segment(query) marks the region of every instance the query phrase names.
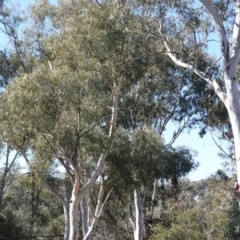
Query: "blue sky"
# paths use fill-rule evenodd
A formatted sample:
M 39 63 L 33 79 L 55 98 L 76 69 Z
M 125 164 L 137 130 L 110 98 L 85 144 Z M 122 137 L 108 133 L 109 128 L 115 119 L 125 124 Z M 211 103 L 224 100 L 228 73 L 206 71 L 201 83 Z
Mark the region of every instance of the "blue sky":
M 191 130 L 191 132 L 186 131 L 180 135 L 174 144 L 174 146 L 182 146 L 184 145 L 198 152 L 198 156 L 194 159 L 200 163 L 200 165 L 197 170 L 191 172 L 188 176 L 190 180 L 195 181 L 206 178 L 211 174 L 215 173 L 217 170 L 222 168 L 222 161 L 218 154 L 219 150 L 213 141 L 210 134 L 206 134 L 205 138 L 201 138 L 198 134 L 198 130 Z M 219 44 L 213 40 L 208 48 L 211 55 L 219 57 L 220 51 Z M 170 123 L 168 127 L 166 132 L 164 133 L 164 137 L 167 143 L 171 139 L 175 128 L 177 127 Z M 15 1 L 11 0 L 12 3 L 19 3 L 22 8 L 26 10 L 27 5 L 36 1 L 32 0 L 27 0 Z M 217 40 L 217 37 L 213 34 L 209 38 Z M 0 40 L 1 44 L 4 44 L 2 37 Z M 57 0 L 52 0 L 52 2 L 57 2 Z
M 195 181 L 206 178 L 210 175 L 215 173 L 219 169 L 223 169 L 222 165 L 223 161 L 218 155 L 220 151 L 216 144 L 214 142 L 212 138 L 211 134 L 207 133 L 202 139 L 198 134 L 199 130 L 198 129 L 194 129 L 190 131 L 186 131 L 180 135 L 176 141 L 173 146 L 180 146 L 184 145 L 198 152 L 198 156 L 195 159 L 200 165 L 196 170 L 191 172 L 188 176 L 189 180 Z M 208 43 L 208 50 L 209 54 L 216 58 L 220 58 L 220 46 L 218 42 L 218 39 L 216 34 L 213 33 L 209 35 L 209 39 L 215 40 Z M 174 125 L 170 123 L 164 136 L 167 142 L 172 138 L 172 134 L 174 131 Z M 224 142 L 222 146 L 224 148 Z
M 196 128 L 190 131 L 186 130 L 178 137 L 173 146 L 177 147 L 178 146 L 186 146 L 198 152 L 198 156 L 194 159 L 201 164 L 196 170 L 191 172 L 187 177 L 192 181 L 196 181 L 202 179 L 204 179 L 210 175 L 214 173 L 219 169 L 222 169 L 222 159 L 218 155 L 219 150 L 212 138 L 210 134 L 206 134 L 203 138 L 200 137 Z M 173 135 L 174 129 L 178 128 L 171 123 L 170 123 L 164 135 L 166 142 L 170 141 Z
M 220 151 L 214 142 L 211 135 L 208 133 L 202 138 L 198 135 L 199 129 L 194 129 L 189 132 L 187 130 L 179 136 L 173 146 L 179 146 L 184 145 L 198 152 L 198 156 L 194 159 L 201 164 L 196 170 L 191 172 L 188 176 L 190 180 L 195 181 L 206 178 L 210 175 L 215 173 L 219 169 L 223 169 L 222 165 L 223 161 L 218 155 Z M 209 35 L 209 39 L 214 40 L 208 43 L 208 50 L 209 54 L 218 59 L 221 56 L 220 51 L 220 47 L 217 36 L 217 35 L 213 33 Z M 170 124 L 164 136 L 166 140 L 170 140 L 174 131 L 174 125 Z M 222 146 L 224 148 L 224 142 Z

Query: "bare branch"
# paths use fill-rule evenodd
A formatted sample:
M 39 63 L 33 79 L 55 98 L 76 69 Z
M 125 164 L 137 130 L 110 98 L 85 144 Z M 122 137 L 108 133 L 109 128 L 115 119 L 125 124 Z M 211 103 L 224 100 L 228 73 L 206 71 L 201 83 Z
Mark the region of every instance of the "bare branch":
M 182 126 L 180 122 L 180 124 L 177 130 L 177 131 L 174 132 L 173 135 L 172 139 L 169 141 L 170 142 L 166 144 L 164 149 L 161 151 L 163 152 L 167 150 L 167 149 L 171 147 L 176 140 L 185 128 L 187 128 L 191 123 L 190 124 L 189 120 L 184 120 L 184 121 Z
M 132 226 L 133 230 L 135 230 L 135 226 L 134 222 L 130 216 L 129 219 L 129 220 Z
M 22 155 L 24 158 L 25 161 L 29 166 L 30 162 L 27 156 L 25 151 L 20 151 L 18 150 Z
M 104 166 L 104 163 L 109 151 L 109 149 L 105 150 L 104 149 L 100 156 L 97 164 L 96 169 L 93 174 L 89 181 L 83 186 L 79 193 L 79 196 L 80 200 L 85 196 L 86 196 L 91 189 L 95 183 L 102 170 Z
M 213 136 L 212 132 L 211 131 L 211 135 L 214 142 L 221 151 L 229 158 L 234 161 L 236 160 L 222 148 L 217 142 Z
M 66 202 L 62 196 L 58 193 L 57 192 L 56 190 L 51 187 L 48 183 L 44 182 L 43 184 L 46 189 L 53 195 L 63 203 L 61 204 L 66 204 Z
M 100 125 L 102 121 L 112 115 L 110 114 L 106 116 L 101 119 L 91 127 L 83 133 L 80 135 L 80 139 L 82 137 L 92 130 L 96 127 Z
M 207 74 L 207 73 L 216 63 L 222 59 L 222 57 L 219 58 L 212 63 L 205 71 L 205 74 Z
M 106 197 L 105 198 L 105 199 L 102 205 L 101 210 L 99 213 L 99 218 L 102 213 L 102 211 L 104 207 L 112 192 L 115 187 L 120 183 L 124 181 L 124 179 L 123 179 L 119 181 L 109 190 L 109 191 Z
M 101 214 L 102 201 L 104 193 L 104 181 L 103 174 L 101 174 L 100 177 L 100 189 L 98 194 L 97 203 L 97 204 L 91 225 L 88 230 L 88 231 L 84 237 L 83 240 L 85 240 L 90 239 L 96 226 L 98 221 Z
M 67 172 L 70 176 L 72 179 L 73 180 L 74 179 L 73 172 L 70 166 L 69 165 L 68 163 L 67 165 L 61 157 L 58 157 L 58 159 L 61 163 L 64 168 L 65 168 Z

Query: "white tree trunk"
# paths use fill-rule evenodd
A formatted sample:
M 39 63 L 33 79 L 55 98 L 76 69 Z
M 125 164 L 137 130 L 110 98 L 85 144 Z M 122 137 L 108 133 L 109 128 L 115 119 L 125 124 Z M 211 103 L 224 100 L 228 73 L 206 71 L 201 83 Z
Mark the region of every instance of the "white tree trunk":
M 78 240 L 79 238 L 79 203 L 80 203 L 79 199 L 75 193 L 74 195 L 74 191 L 73 191 L 70 202 L 69 213 L 70 223 L 70 227 L 69 240 Z
M 91 239 L 92 236 L 97 225 L 99 221 L 99 219 L 103 211 L 103 209 L 105 202 L 103 202 L 104 188 L 104 178 L 103 174 L 101 175 L 100 176 L 100 188 L 97 200 L 97 205 L 95 209 L 95 211 L 92 222 L 88 229 L 88 230 L 84 236 L 83 240 L 87 240 Z
M 91 238 L 93 235 L 95 228 L 96 227 L 99 220 L 100 219 L 95 217 L 92 222 L 91 226 L 89 227 L 88 231 L 84 237 L 83 240 L 87 240 L 91 239 Z
M 75 164 L 71 161 L 71 164 L 74 169 L 74 183 L 71 195 L 69 210 L 69 217 L 70 227 L 69 240 L 78 240 L 79 238 L 79 207 L 81 200 L 87 195 L 82 196 L 82 198 L 81 199 L 79 194 L 80 190 L 80 177 L 78 171 Z
M 82 228 L 83 236 L 85 236 L 88 231 L 89 227 L 88 226 L 88 219 L 89 221 L 88 217 L 87 202 L 86 196 L 82 199 L 81 204 L 81 214 L 82 224 Z
M 240 110 L 239 97 L 239 93 L 237 92 L 238 93 L 233 93 L 231 97 L 228 97 L 226 105 L 228 112 L 232 129 L 234 139 L 235 151 L 236 164 L 237 172 L 237 176 L 239 184 L 240 182 Z
M 160 29 L 160 33 L 164 41 L 167 50 L 166 54 L 173 60 L 173 62 L 180 66 L 191 70 L 211 85 L 215 91 L 215 92 L 225 105 L 227 109 L 232 129 L 235 147 L 235 152 L 237 171 L 237 176 L 239 184 L 240 182 L 240 110 L 239 95 L 237 75 L 237 69 L 239 61 L 240 53 L 240 0 L 236 0 L 235 7 L 235 19 L 233 22 L 233 31 L 230 42 L 229 41 L 223 22 L 220 18 L 212 0 L 199 0 L 205 7 L 214 27 L 216 33 L 217 33 L 219 40 L 223 62 L 223 70 L 224 74 L 223 81 L 225 84 L 226 92 L 222 90 L 215 78 L 211 77 L 206 74 L 211 66 L 208 67 L 205 72 L 199 70 L 194 64 L 187 62 L 182 62 L 177 56 L 174 52 L 179 52 L 171 47 L 170 41 L 166 35 Z
M 230 45 L 225 31 L 224 26 L 221 20 L 218 16 L 216 9 L 214 7 L 212 0 L 200 0 L 206 8 L 210 17 L 211 17 L 214 27 L 218 35 L 220 42 L 221 50 L 223 59 L 224 79 L 226 90 L 226 96 L 225 101 L 223 100 L 228 112 L 233 134 L 234 141 L 235 147 L 235 152 L 238 182 L 240 182 L 240 111 L 239 94 L 237 76 L 237 69 L 239 61 L 240 53 L 240 31 L 239 27 L 240 21 L 240 0 L 236 0 L 236 15 L 233 27 L 232 43 L 231 48 L 232 51 L 230 53 Z M 220 90 L 216 91 L 217 94 Z
M 71 159 L 62 148 L 59 149 L 61 153 L 61 157 L 65 159 L 69 163 L 73 170 L 74 174 L 74 185 L 72 191 L 69 210 L 69 219 L 70 227 L 69 240 L 79 240 L 79 206 L 80 202 L 84 203 L 84 199 L 94 186 L 98 178 L 102 172 L 104 168 L 105 160 L 108 154 L 111 147 L 111 142 L 108 147 L 102 151 L 97 163 L 96 168 L 91 177 L 84 186 L 80 189 L 80 177 L 78 169 Z M 114 83 L 114 87 L 112 90 L 112 108 L 111 106 L 112 113 L 109 132 L 109 139 L 113 140 L 114 138 L 115 131 L 117 119 L 118 103 L 118 98 L 123 84 L 125 80 L 125 76 L 122 77 L 118 84 Z M 103 209 L 102 199 L 104 190 L 103 186 L 102 186 L 99 193 L 98 202 L 91 226 L 89 228 L 86 220 L 86 216 L 84 216 L 83 223 L 86 226 L 83 226 L 83 234 L 86 233 L 83 239 L 89 239 L 93 234 L 93 232 L 98 222 Z M 81 206 L 84 207 L 84 205 Z
M 64 228 L 64 240 L 68 240 L 69 239 L 70 229 L 70 225 L 69 210 L 69 204 L 70 203 L 66 202 L 64 204 L 63 202 L 64 216 L 65 225 Z
M 64 215 L 64 240 L 68 240 L 69 239 L 70 229 L 70 217 L 69 210 L 70 206 L 69 197 L 67 191 L 65 194 L 65 198 L 60 195 L 56 190 L 57 189 L 53 189 L 47 182 L 45 182 L 43 183 L 46 189 L 54 196 L 61 201 L 62 205 L 63 205 Z
M 134 190 L 134 195 L 135 213 L 135 219 L 134 236 L 134 240 L 143 240 L 143 236 L 144 220 L 144 201 L 145 195 L 142 191 L 142 194 L 139 187 L 136 187 Z

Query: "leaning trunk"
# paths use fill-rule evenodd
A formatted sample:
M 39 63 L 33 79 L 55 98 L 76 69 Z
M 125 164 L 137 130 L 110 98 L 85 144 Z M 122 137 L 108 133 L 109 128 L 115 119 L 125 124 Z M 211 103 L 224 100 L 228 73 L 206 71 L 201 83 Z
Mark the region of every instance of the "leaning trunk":
M 103 211 L 104 203 L 103 204 L 104 187 L 104 179 L 103 174 L 99 176 L 100 178 L 100 187 L 101 185 L 99 192 L 97 200 L 97 204 L 94 215 L 92 222 L 88 229 L 88 231 L 84 236 L 83 240 L 88 240 L 92 238 L 94 231 L 99 221 L 99 219 Z
M 83 240 L 87 240 L 91 239 L 92 235 L 93 237 L 94 230 L 96 227 L 99 220 L 100 219 L 95 217 L 92 222 L 91 226 L 89 227 L 88 231 L 84 237 Z
M 140 191 L 139 187 L 135 188 L 134 193 L 135 212 L 135 216 L 136 220 L 135 221 L 134 236 L 134 240 L 143 240 L 143 236 L 144 218 L 144 193 Z
M 83 236 L 85 236 L 88 231 L 88 218 L 87 203 L 86 196 L 82 199 L 81 204 L 81 212 L 82 222 L 82 226 Z

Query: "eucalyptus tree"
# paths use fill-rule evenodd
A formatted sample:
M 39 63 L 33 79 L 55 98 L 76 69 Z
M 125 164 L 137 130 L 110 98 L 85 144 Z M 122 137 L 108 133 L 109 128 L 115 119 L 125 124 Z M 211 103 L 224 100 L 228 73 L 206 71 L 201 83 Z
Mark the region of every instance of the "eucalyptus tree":
M 113 184 L 122 179 L 119 187 L 114 191 L 113 202 L 120 202 L 124 206 L 118 215 L 126 225 L 131 227 L 133 229 L 128 231 L 128 234 L 133 234 L 135 239 L 144 239 L 150 236 L 148 226 L 149 222 L 152 221 L 154 213 L 154 207 L 158 199 L 162 198 L 158 194 L 152 200 L 153 186 L 154 180 L 157 179 L 157 184 L 156 188 L 165 188 L 164 195 L 174 195 L 169 192 L 178 187 L 175 181 L 170 187 L 166 182 L 170 179 L 178 179 L 186 174 L 198 165 L 193 161 L 193 153 L 188 149 L 183 147 L 178 149 L 170 148 L 167 150 L 163 151 L 166 147 L 158 133 L 154 133 L 153 129 L 149 128 L 147 129 L 135 129 L 130 136 L 126 130 L 121 132 L 119 138 L 121 141 L 116 142 L 114 148 L 110 154 L 108 159 L 107 170 L 106 168 L 107 175 L 111 180 Z M 113 206 L 109 206 L 112 210 L 114 203 Z M 112 205 L 110 201 L 108 205 Z M 120 191 L 120 197 L 118 192 L 118 191 Z
M 240 126 L 239 122 L 240 116 L 240 111 L 237 72 L 240 50 L 239 46 L 240 42 L 240 31 L 239 26 L 240 18 L 239 1 L 214 1 L 210 0 L 190 1 L 149 1 L 145 2 L 139 1 L 132 3 L 137 5 L 140 13 L 143 17 L 143 24 L 137 29 L 128 29 L 133 31 L 143 33 L 156 39 L 156 45 L 160 42 L 164 43 L 165 47 L 157 47 L 157 51 L 164 51 L 175 64 L 190 71 L 195 73 L 198 77 L 206 82 L 208 87 L 212 88 L 227 110 L 230 124 L 232 129 L 235 148 L 235 156 L 237 167 L 237 171 L 238 181 L 240 181 Z M 207 56 L 207 52 L 211 47 L 209 43 L 213 41 L 220 50 L 221 56 L 219 59 L 215 58 L 214 60 L 208 59 L 205 67 L 201 63 L 201 54 Z M 213 74 L 210 70 L 221 61 L 221 65 L 217 74 Z M 212 34 L 216 34 L 218 39 L 217 43 L 215 39 Z
M 128 16 L 130 10 L 118 2 L 99 5 L 85 1 L 78 3 L 71 3 L 65 0 L 57 7 L 51 6 L 47 1 L 39 1 L 32 7 L 32 17 L 36 23 L 33 27 L 26 30 L 27 58 L 23 60 L 29 66 L 27 71 L 19 75 L 3 96 L 3 127 L 7 141 L 12 143 L 21 153 L 32 170 L 38 172 L 39 168 L 45 172 L 56 160 L 64 167 L 72 182 L 72 191 L 70 195 L 66 186 L 61 187 L 62 195 L 48 181 L 52 178 L 46 174 L 43 178 L 45 187 L 63 203 L 65 218 L 65 238 L 73 239 L 78 236 L 78 206 L 81 201 L 82 213 L 83 239 L 90 238 L 106 203 L 103 199 L 104 184 L 105 180 L 103 176 L 104 162 L 112 145 L 117 120 L 117 110 L 122 101 L 118 99 L 124 84 L 128 87 L 144 78 L 149 79 L 146 72 L 154 68 L 154 62 L 151 58 L 151 47 L 147 48 L 141 37 L 125 32 L 125 27 L 132 19 L 137 20 L 135 16 Z M 88 226 L 89 219 L 86 213 L 86 197 L 95 184 L 98 178 L 100 182 L 99 194 L 95 212 L 92 217 L 92 223 Z M 26 154 L 29 149 L 37 163 L 31 163 L 30 157 Z M 81 26 L 74 26 L 75 21 L 82 22 Z M 52 29 L 54 31 L 46 30 L 41 29 Z M 154 99 L 154 95 L 149 98 Z
M 188 169 L 183 170 L 180 159 L 186 157 L 186 152 L 179 150 L 179 156 L 182 154 L 180 158 L 174 155 L 175 150 L 171 146 L 184 129 L 189 128 L 201 123 L 206 119 L 207 110 L 207 99 L 214 99 L 210 90 L 205 92 L 206 83 L 202 82 L 194 82 L 192 83 L 188 80 L 194 77 L 189 71 L 181 71 L 164 58 L 161 54 L 149 54 L 149 56 L 135 62 L 141 67 L 141 61 L 147 62 L 148 70 L 144 77 L 130 85 L 126 84 L 120 97 L 119 108 L 120 106 L 118 124 L 127 132 L 130 139 L 135 139 L 136 135 L 138 140 L 142 137 L 141 141 L 137 143 L 138 147 L 134 147 L 125 152 L 135 152 L 135 157 L 124 156 L 130 162 L 132 167 L 128 167 L 129 171 L 128 175 L 134 174 L 134 170 L 137 166 L 143 170 L 138 170 L 142 178 L 136 182 L 133 192 L 134 192 L 135 210 L 136 214 L 134 223 L 133 217 L 130 218 L 134 231 L 135 239 L 142 239 L 143 235 L 145 208 L 146 205 L 145 200 L 146 194 L 144 193 L 153 183 L 157 184 L 157 179 L 161 179 L 177 181 L 178 178 L 189 172 L 194 165 L 189 164 Z M 178 125 L 177 129 L 172 129 L 173 137 L 169 143 L 163 143 L 161 139 L 162 135 L 170 121 L 177 123 Z M 176 166 L 174 163 L 180 165 L 183 171 L 180 175 L 174 173 Z M 148 217 L 152 218 L 154 211 L 154 204 L 152 204 L 152 210 Z M 154 49 L 154 44 L 149 39 L 148 43 L 150 48 Z M 125 168 L 128 164 L 124 160 L 124 171 L 126 172 Z M 134 145 L 131 141 L 126 148 Z M 146 163 L 147 159 L 151 159 L 151 163 Z M 152 202 L 156 199 L 154 192 Z M 135 167 L 132 166 L 133 162 L 137 162 Z M 156 154 L 152 149 L 158 149 Z M 185 86 L 188 84 L 189 86 L 188 91 Z M 121 142 L 128 142 L 127 138 Z M 155 144 L 151 145 L 154 138 Z M 170 161 L 171 156 L 174 161 Z M 139 71 L 143 71 L 142 67 Z M 148 154 L 148 157 L 143 154 Z M 163 175 L 164 170 L 166 175 Z M 122 165 L 123 160 L 120 161 Z M 149 191 L 157 188 L 155 187 Z M 153 175 L 156 177 L 154 180 Z
M 4 138 L 16 148 L 23 156 L 31 168 L 46 171 L 46 175 L 42 177 L 45 182 L 45 186 L 63 203 L 65 216 L 65 239 L 79 239 L 78 215 L 80 202 L 84 202 L 85 198 L 96 184 L 98 179 L 101 179 L 98 199 L 92 224 L 84 228 L 83 235 L 84 240 L 90 238 L 103 209 L 103 176 L 105 161 L 115 140 L 119 95 L 124 84 L 136 73 L 130 40 L 134 37 L 124 31 L 124 25 L 128 20 L 126 9 L 116 4 L 111 5 L 105 4 L 100 7 L 96 4 L 85 1 L 71 3 L 64 1 L 55 8 L 45 1 L 38 1 L 34 7 L 33 15 L 37 20 L 48 21 L 48 25 L 55 29 L 52 34 L 47 35 L 29 43 L 39 34 L 38 28 L 30 28 L 26 31 L 28 39 L 26 39 L 27 57 L 24 61 L 29 67 L 27 71 L 19 73 L 13 82 L 1 96 L 1 126 L 4 131 Z M 69 198 L 60 194 L 47 182 L 48 176 L 47 171 L 56 161 L 64 168 L 71 181 L 71 193 Z M 82 224 L 87 223 L 86 219 L 82 219 Z M 82 217 L 88 217 L 82 213 Z M 81 21 L 79 25 L 74 24 Z

